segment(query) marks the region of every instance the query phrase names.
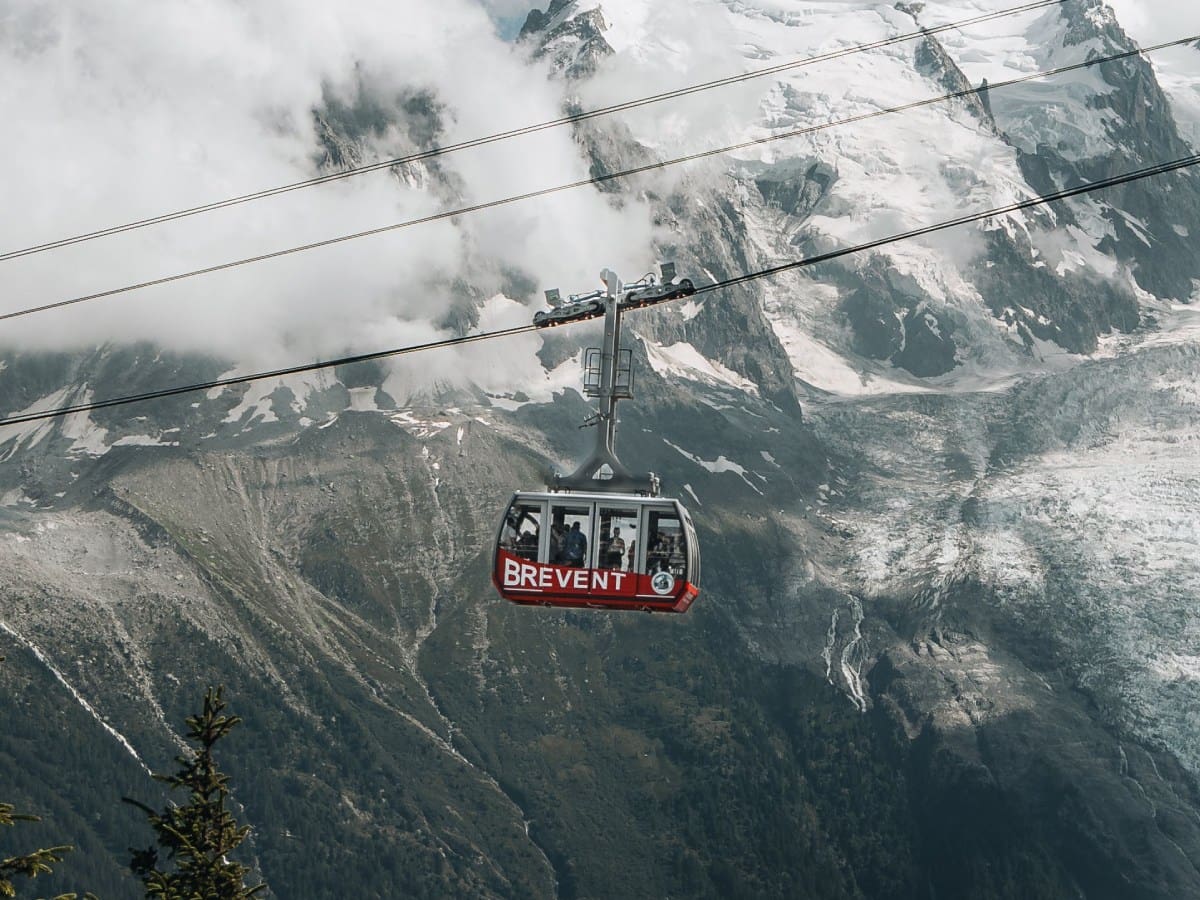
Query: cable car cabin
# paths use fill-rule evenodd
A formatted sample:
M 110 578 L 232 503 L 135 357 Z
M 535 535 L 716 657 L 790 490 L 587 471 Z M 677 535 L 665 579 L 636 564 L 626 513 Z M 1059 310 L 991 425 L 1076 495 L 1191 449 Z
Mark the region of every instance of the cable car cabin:
M 517 604 L 580 608 L 623 609 L 684 613 L 698 594 L 700 560 L 695 531 L 686 509 L 676 500 L 629 494 L 523 492 L 515 494 L 501 521 L 494 558 L 493 581 L 502 597 Z

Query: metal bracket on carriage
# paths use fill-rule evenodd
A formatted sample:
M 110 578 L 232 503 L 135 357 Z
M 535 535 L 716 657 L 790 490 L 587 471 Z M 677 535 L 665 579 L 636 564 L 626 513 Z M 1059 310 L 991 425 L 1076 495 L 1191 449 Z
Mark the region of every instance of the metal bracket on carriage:
M 652 472 L 643 477 L 635 475 L 619 461 L 613 453 L 604 446 L 596 450 L 577 470 L 569 475 L 555 473 L 552 482 L 547 486 L 550 491 L 573 491 L 640 494 L 653 497 L 659 495 L 659 479 Z
M 553 327 L 573 321 L 598 317 L 604 314 L 606 297 L 615 297 L 621 310 L 636 309 L 694 294 L 697 289 L 689 278 L 678 279 L 674 262 L 665 262 L 660 265 L 661 278 L 651 273 L 636 282 L 623 284 L 615 273 L 608 269 L 602 270 L 601 277 L 607 289 L 569 295 L 564 301 L 558 289 L 545 290 L 546 303 L 551 309 L 536 312 L 532 323 L 539 328 Z
M 662 279 L 657 279 L 651 272 L 637 282 L 621 285 L 621 296 L 620 305 L 622 310 L 636 309 L 694 294 L 696 290 L 693 282 L 687 278 L 677 279 L 675 265 L 672 261 L 661 264 Z

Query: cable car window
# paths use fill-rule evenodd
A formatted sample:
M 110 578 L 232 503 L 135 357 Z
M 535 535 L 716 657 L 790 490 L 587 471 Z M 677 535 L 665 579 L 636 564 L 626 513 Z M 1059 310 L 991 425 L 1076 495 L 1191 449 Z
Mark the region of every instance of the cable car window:
M 675 510 L 660 510 L 648 509 L 646 574 L 653 574 L 667 570 L 678 578 L 686 577 L 687 561 L 687 549 L 682 524 Z
M 552 564 L 575 567 L 583 567 L 587 565 L 591 531 L 591 505 L 583 505 L 551 504 L 551 522 L 549 560 Z
M 608 507 L 600 504 L 598 512 L 599 530 L 597 568 L 626 571 L 635 569 L 638 510 L 632 507 Z
M 526 560 L 536 561 L 538 556 L 540 529 L 541 505 L 534 503 L 516 503 L 511 506 L 502 529 L 501 540 L 501 547 Z

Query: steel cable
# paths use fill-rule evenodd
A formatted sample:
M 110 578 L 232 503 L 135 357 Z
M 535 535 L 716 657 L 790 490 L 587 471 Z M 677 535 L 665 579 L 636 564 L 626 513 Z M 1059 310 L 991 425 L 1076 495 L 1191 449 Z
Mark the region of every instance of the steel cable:
M 1200 153 L 1044 195 L 1040 195 L 980 212 L 961 216 L 938 223 L 741 275 L 698 288 L 696 294 L 708 293 L 787 271 L 806 267 L 973 222 L 1192 167 L 1200 164 Z M 541 330 L 531 324 L 375 352 L 304 364 L 252 374 L 208 381 L 7 417 L 0 420 L 0 426 L 16 425 L 138 402 L 264 380 L 355 363 L 409 354 Z M 567 325 L 603 316 L 602 311 L 563 324 Z M 645 308 L 670 301 L 661 300 L 646 304 Z
M 563 192 L 581 187 L 600 184 L 776 141 L 794 138 L 831 128 L 912 110 L 973 95 L 980 95 L 1034 80 L 1101 65 L 1175 46 L 1200 41 L 1199 34 L 1150 46 L 1094 58 L 982 86 L 970 88 L 816 125 L 791 130 L 631 168 L 441 212 L 379 227 L 309 243 L 76 297 L 0 314 L 0 321 L 31 315 L 214 273 L 406 228 L 462 216 L 513 203 Z
M 23 248 L 0 253 L 0 262 L 188 217 L 368 173 L 427 160 L 459 151 L 584 121 L 652 104 L 884 47 L 1021 13 L 1062 4 L 1068 0 L 1037 0 L 1023 5 L 958 21 L 744 73 L 573 114 L 542 122 L 430 149 L 300 181 L 233 197 Z

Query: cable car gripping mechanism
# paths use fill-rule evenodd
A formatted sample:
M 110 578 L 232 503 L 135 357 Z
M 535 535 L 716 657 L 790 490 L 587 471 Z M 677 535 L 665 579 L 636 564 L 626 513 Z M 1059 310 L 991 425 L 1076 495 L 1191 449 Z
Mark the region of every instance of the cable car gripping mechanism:
M 598 424 L 595 449 L 576 471 L 567 476 L 555 473 L 547 489 L 553 491 L 578 491 L 659 495 L 660 481 L 654 473 L 637 477 L 619 461 L 615 449 L 617 420 L 616 405 L 621 398 L 632 398 L 632 365 L 629 352 L 620 348 L 621 314 L 623 310 L 695 293 L 692 281 L 685 279 L 676 282 L 674 263 L 663 263 L 661 282 L 652 273 L 629 285 L 623 285 L 616 273 L 606 268 L 599 274 L 606 290 L 582 295 L 572 295 L 568 303 L 562 303 L 558 290 L 546 291 L 547 301 L 552 308 L 549 314 L 539 313 L 534 320 L 538 325 L 552 325 L 604 309 L 605 329 L 601 348 L 585 352 L 585 393 L 598 399 L 599 408 L 580 428 Z

